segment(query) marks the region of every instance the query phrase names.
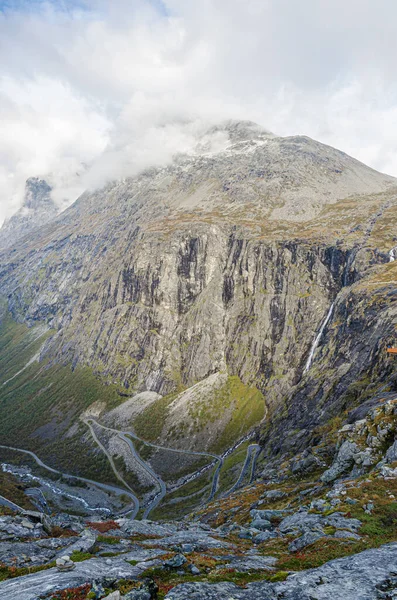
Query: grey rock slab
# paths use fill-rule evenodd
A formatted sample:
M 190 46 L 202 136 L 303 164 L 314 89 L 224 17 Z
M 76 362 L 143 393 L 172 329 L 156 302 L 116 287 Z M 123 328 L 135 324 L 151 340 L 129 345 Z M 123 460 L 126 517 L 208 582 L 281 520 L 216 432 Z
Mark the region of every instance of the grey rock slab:
M 158 536 L 166 536 L 174 534 L 178 531 L 178 527 L 172 523 L 162 524 L 155 523 L 148 520 L 136 521 L 138 520 L 119 520 L 121 531 L 127 533 L 128 535 L 139 534 L 151 536 L 155 535 Z
M 343 529 L 354 532 L 358 531 L 362 524 L 360 520 L 352 518 L 347 518 L 343 516 L 339 513 L 334 513 L 323 519 L 323 524 L 326 526 L 332 526 L 338 529 Z
M 286 493 L 280 490 L 274 489 L 276 490 L 271 490 L 264 493 L 262 496 L 264 498 L 271 500 L 284 498 L 286 495 Z
M 252 509 L 250 512 L 250 516 L 254 519 L 258 518 L 271 521 L 284 518 L 288 514 L 293 511 L 288 510 L 280 510 L 262 509 L 264 510 L 258 509 Z
M 316 529 L 320 528 L 322 523 L 322 516 L 314 513 L 309 513 L 306 511 L 300 511 L 288 516 L 279 524 L 278 529 L 283 533 L 293 532 L 297 530 L 303 533 L 309 530 Z
M 379 593 L 380 586 L 384 585 L 397 570 L 397 542 L 379 548 L 370 550 L 351 556 L 331 561 L 319 568 L 301 572 L 291 575 L 283 582 L 278 583 L 256 582 L 248 585 L 246 590 L 239 588 L 233 584 L 221 584 L 189 583 L 178 586 L 170 591 L 166 596 L 166 600 L 281 600 L 348 600 L 375 600 L 382 597 Z
M 344 539 L 359 540 L 362 538 L 354 532 L 343 530 L 337 530 L 333 536 L 334 537 L 340 539 Z
M 128 593 L 128 594 L 124 596 L 124 600 L 151 600 L 152 597 L 150 593 L 146 590 L 133 590 Z
M 219 569 L 226 568 L 230 568 L 234 569 L 239 572 L 260 571 L 260 570 L 271 571 L 276 563 L 278 559 L 271 556 L 257 556 L 254 555 L 250 556 L 244 556 L 226 557 L 228 561 L 224 564 L 218 566 Z
M 84 552 L 90 552 L 94 546 L 97 538 L 97 533 L 91 529 L 87 529 L 82 532 L 78 538 L 70 538 L 72 543 L 67 547 L 67 551 L 70 556 L 74 551 Z M 63 551 L 60 553 L 64 553 Z
M 182 554 L 176 554 L 176 555 L 165 561 L 164 564 L 165 567 L 171 569 L 175 569 L 179 568 L 184 565 L 187 561 L 186 557 Z
M 90 583 L 94 580 L 100 581 L 104 577 L 113 577 L 117 579 L 138 577 L 146 568 L 147 564 L 133 566 L 124 560 L 119 558 L 114 558 L 109 566 L 104 558 L 95 558 L 91 560 L 75 563 L 75 569 L 70 572 L 60 572 L 55 568 L 9 580 L 0 583 L 0 598 L 6 598 L 18 600 L 36 600 L 39 596 L 47 594 L 70 587 L 77 587 L 86 583 Z
M 51 539 L 45 540 L 17 542 L 0 542 L 0 562 L 10 566 L 14 565 L 18 566 L 31 565 L 31 564 L 38 565 L 44 564 L 51 561 L 59 549 L 63 554 L 65 545 L 65 540 L 61 538 Z M 54 542 L 46 546 L 40 542 Z
M 165 548 L 176 546 L 183 544 L 191 544 L 195 550 L 206 550 L 210 548 L 228 548 L 232 545 L 225 541 L 216 539 L 209 535 L 203 532 L 198 532 L 182 531 L 173 535 L 161 539 L 155 540 L 156 545 Z M 147 540 L 142 543 L 149 545 L 153 544 L 153 540 Z M 220 535 L 217 532 L 216 535 Z
M 255 600 L 276 600 L 269 585 L 269 593 L 266 592 L 266 584 L 264 584 L 260 592 L 255 595 L 247 595 L 249 590 L 244 590 L 233 584 L 229 583 L 214 584 L 202 583 L 188 583 L 177 586 L 166 595 L 166 600 Z

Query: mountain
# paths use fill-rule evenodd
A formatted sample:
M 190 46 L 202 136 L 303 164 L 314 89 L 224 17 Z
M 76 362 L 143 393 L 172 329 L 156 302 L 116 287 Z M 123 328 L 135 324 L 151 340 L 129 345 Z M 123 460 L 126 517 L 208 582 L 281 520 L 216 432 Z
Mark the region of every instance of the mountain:
M 26 181 L 25 193 L 22 207 L 12 216 L 6 220 L 0 230 L 0 249 L 10 247 L 33 230 L 45 224 L 57 215 L 59 211 L 51 196 L 51 188 L 46 181 L 33 176 Z
M 2 229 L 15 231 L 0 254 L 0 560 L 0 596 L 31 600 L 43 597 L 154 599 L 302 598 L 356 597 L 359 588 L 363 599 L 394 598 L 397 524 L 397 362 L 385 349 L 395 344 L 397 316 L 397 180 L 373 170 L 341 152 L 303 136 L 279 137 L 250 122 L 229 121 L 204 131 L 192 152 L 176 155 L 171 163 L 85 193 L 63 213 L 55 215 L 47 183 L 29 179 L 24 209 Z M 30 232 L 17 240 L 17 232 L 32 223 L 35 214 Z
M 178 156 L 166 167 L 148 169 L 135 177 L 110 183 L 102 189 L 85 193 L 67 210 L 0 254 L 0 293 L 3 299 L 2 344 L 3 385 L 0 391 L 0 421 L 6 444 L 31 450 L 62 471 L 115 483 L 113 456 L 130 487 L 142 497 L 156 491 L 156 475 L 166 482 L 167 494 L 182 482 L 196 487 L 190 505 L 171 503 L 167 510 L 185 511 L 198 503 L 208 484 L 208 465 L 229 455 L 245 462 L 238 445 L 255 432 L 262 447 L 260 468 L 277 457 L 301 452 L 322 440 L 324 429 L 383 386 L 393 384 L 394 363 L 386 358 L 385 347 L 395 336 L 394 286 L 396 262 L 389 262 L 396 239 L 397 182 L 341 152 L 306 137 L 277 137 L 252 123 L 226 122 L 205 132 L 192 153 Z M 139 456 L 135 456 L 117 432 L 133 430 L 138 439 Z M 227 486 L 227 478 L 214 483 L 214 495 Z M 203 469 L 205 474 L 193 485 L 188 478 Z M 151 466 L 143 468 L 139 460 L 147 458 Z

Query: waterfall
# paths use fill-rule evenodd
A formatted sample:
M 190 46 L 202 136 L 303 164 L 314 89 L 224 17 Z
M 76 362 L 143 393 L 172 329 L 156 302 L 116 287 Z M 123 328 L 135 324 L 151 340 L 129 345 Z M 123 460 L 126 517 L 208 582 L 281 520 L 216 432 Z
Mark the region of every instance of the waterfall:
M 328 323 L 331 317 L 334 307 L 335 302 L 333 302 L 324 321 L 323 322 L 317 335 L 312 345 L 309 356 L 304 369 L 304 373 L 308 371 L 310 367 L 313 360 L 314 354 L 323 334 L 324 330 Z
M 394 262 L 396 257 L 395 258 L 395 254 L 397 250 L 397 246 L 394 246 L 389 252 L 389 262 Z
M 354 262 L 357 253 L 357 249 L 353 249 L 349 255 L 345 268 L 343 276 L 343 286 L 347 286 L 349 281 L 349 272 L 353 262 Z

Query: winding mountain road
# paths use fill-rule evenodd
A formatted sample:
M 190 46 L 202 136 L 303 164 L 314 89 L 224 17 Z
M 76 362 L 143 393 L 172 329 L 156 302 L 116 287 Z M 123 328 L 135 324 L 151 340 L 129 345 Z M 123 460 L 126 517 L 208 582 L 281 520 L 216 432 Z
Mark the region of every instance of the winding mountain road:
M 238 479 L 234 485 L 228 491 L 223 494 L 224 497 L 229 495 L 238 489 L 241 485 L 251 463 L 254 459 L 261 447 L 257 444 L 252 444 L 248 446 L 247 451 L 246 457 L 243 465 Z M 255 454 L 253 458 L 254 449 L 255 450 Z M 252 474 L 252 469 L 251 472 Z
M 110 485 L 101 483 L 90 479 L 64 473 L 47 465 L 34 453 L 30 451 L 15 447 L 12 447 L 4 445 L 0 445 L 0 448 L 23 453 L 32 457 L 39 466 L 55 474 L 78 480 L 82 482 L 91 484 L 95 486 L 119 495 L 128 495 L 134 503 L 134 508 L 125 510 L 120 514 L 128 515 L 132 514 L 130 518 L 134 519 L 139 511 L 139 501 L 135 494 L 125 489 Z
M 149 442 L 138 437 L 134 432 L 128 431 L 122 431 L 102 425 L 95 419 L 91 417 L 83 420 L 89 427 L 92 432 L 92 427 L 91 423 L 95 423 L 99 427 L 117 434 L 120 439 L 127 443 L 133 456 L 146 471 L 159 487 L 159 491 L 154 497 L 150 503 L 145 509 L 143 516 L 145 520 L 149 515 L 157 506 L 166 495 L 166 485 L 159 475 L 155 473 L 151 466 L 140 457 L 133 444 L 131 438 L 147 445 L 155 449 L 178 453 L 210 458 L 217 461 L 218 465 L 215 469 L 210 493 L 207 502 L 212 500 L 216 492 L 218 485 L 220 471 L 223 464 L 223 458 L 217 455 L 210 453 L 176 449 L 163 446 Z M 186 485 L 186 481 L 183 485 Z

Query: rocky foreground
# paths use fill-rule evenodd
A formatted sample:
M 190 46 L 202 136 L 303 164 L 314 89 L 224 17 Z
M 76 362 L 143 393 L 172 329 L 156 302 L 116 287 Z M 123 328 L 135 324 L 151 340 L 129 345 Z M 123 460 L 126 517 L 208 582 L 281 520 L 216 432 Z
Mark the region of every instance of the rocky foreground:
M 0 520 L 1 535 L 0 550 L 3 577 L 8 572 L 10 579 L 0 583 L 0 597 L 21 600 L 76 598 L 147 600 L 164 597 L 170 600 L 207 599 L 243 600 L 308 599 L 322 599 L 344 597 L 352 600 L 397 597 L 397 542 L 329 562 L 319 568 L 291 574 L 282 582 L 276 581 L 288 574 L 277 570 L 277 557 L 264 555 L 260 545 L 261 534 L 256 532 L 256 545 L 242 547 L 221 528 L 214 529 L 199 523 L 173 523 L 161 524 L 124 520 L 117 523 L 104 523 L 88 524 L 77 518 L 59 515 L 53 522 L 58 534 L 63 526 L 62 538 L 46 535 L 41 524 L 34 524 L 31 518 L 4 516 Z M 283 519 L 278 527 L 279 534 L 288 533 L 295 536 L 305 531 L 298 539 L 306 543 L 321 536 L 327 523 L 333 523 L 337 528 L 333 537 L 355 540 L 361 523 L 355 519 L 349 519 L 336 512 L 325 518 L 302 510 Z M 258 527 L 257 519 L 259 515 L 255 513 L 251 533 Z M 105 534 L 98 534 L 100 528 L 113 527 Z M 184 579 L 187 583 L 173 584 Z M 24 571 L 27 575 L 16 576 Z
M 0 597 L 15 600 L 83 600 L 103 598 L 133 600 L 321 600 L 341 598 L 348 600 L 397 599 L 397 441 L 384 443 L 387 422 L 389 437 L 395 433 L 395 399 L 387 399 L 369 412 L 366 419 L 339 430 L 337 449 L 332 464 L 322 464 L 314 453 L 298 456 L 275 469 L 267 468 L 255 483 L 226 497 L 220 498 L 182 521 L 166 522 L 139 521 L 127 518 L 93 522 L 84 517 L 65 514 L 46 515 L 26 510 L 18 513 L 5 508 L 0 518 Z M 372 447 L 360 444 L 360 434 L 376 425 L 373 437 L 365 436 L 365 443 L 372 442 Z

